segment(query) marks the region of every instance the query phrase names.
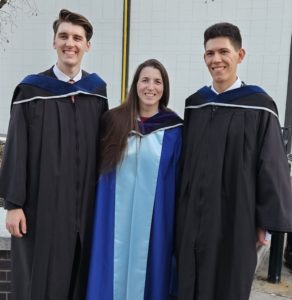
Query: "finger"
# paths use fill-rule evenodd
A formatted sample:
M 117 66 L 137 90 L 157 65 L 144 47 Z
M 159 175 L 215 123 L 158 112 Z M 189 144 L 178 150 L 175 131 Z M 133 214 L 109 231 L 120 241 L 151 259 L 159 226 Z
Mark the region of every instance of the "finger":
M 21 233 L 26 234 L 27 233 L 27 229 L 26 220 L 27 219 L 23 218 L 20 223 L 20 229 Z
M 11 234 L 16 237 L 22 237 L 23 236 L 20 231 L 20 227 L 19 224 L 14 226 L 13 225 L 12 233 Z
M 10 231 L 12 228 L 12 224 L 10 222 L 6 222 L 6 228 L 10 233 Z
M 7 225 L 6 228 L 8 232 L 12 235 L 13 235 L 13 228 L 12 227 Z

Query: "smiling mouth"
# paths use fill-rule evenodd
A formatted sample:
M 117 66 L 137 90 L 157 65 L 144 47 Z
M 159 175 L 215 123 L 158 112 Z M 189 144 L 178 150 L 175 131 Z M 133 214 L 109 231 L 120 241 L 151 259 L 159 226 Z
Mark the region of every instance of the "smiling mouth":
M 227 67 L 224 66 L 220 66 L 222 67 L 212 67 L 212 70 L 215 71 L 221 71 L 225 69 Z
M 76 51 L 68 50 L 64 50 L 63 53 L 69 55 L 75 55 L 76 53 Z

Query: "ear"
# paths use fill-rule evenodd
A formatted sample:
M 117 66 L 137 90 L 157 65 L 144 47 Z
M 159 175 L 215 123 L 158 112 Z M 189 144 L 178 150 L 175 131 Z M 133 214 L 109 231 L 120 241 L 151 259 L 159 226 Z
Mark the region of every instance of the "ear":
M 88 52 L 91 48 L 91 43 L 89 40 L 87 43 L 87 49 L 84 51 Z
M 53 40 L 53 48 L 56 49 L 55 42 L 55 37 Z
M 239 50 L 238 55 L 239 55 L 238 59 L 238 63 L 241 63 L 243 60 L 245 56 L 245 52 L 246 53 L 244 49 L 242 48 L 240 49 Z
M 206 65 L 207 65 L 206 60 L 206 54 L 204 53 L 203 57 Z

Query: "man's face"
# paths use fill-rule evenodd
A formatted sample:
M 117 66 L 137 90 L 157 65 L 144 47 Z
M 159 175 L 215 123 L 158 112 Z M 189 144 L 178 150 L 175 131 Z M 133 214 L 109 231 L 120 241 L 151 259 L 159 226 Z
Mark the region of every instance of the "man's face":
M 206 64 L 213 79 L 214 86 L 218 92 L 222 92 L 230 86 L 236 81 L 237 75 L 237 66 L 243 59 L 245 55 L 244 49 L 235 49 L 228 37 L 218 37 L 207 41 L 205 47 L 204 59 Z
M 90 47 L 90 42 L 88 42 L 86 38 L 86 34 L 84 28 L 81 26 L 66 22 L 62 22 L 59 26 L 54 39 L 53 45 L 57 52 L 58 60 L 57 65 L 63 72 L 69 69 L 76 68 L 80 69 L 82 57 L 83 57 L 84 53 L 88 51 Z

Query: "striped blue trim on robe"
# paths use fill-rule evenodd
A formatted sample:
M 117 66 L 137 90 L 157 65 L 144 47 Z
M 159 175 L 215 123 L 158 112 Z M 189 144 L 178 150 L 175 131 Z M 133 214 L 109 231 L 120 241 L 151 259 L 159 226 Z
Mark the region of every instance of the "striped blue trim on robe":
M 164 130 L 162 129 L 143 136 L 133 135 L 129 137 L 128 151 L 132 154 L 126 156 L 121 165 L 114 171 L 101 177 L 98 184 L 98 188 L 91 262 L 89 275 L 87 300 L 94 300 L 98 299 L 109 300 L 167 300 L 171 287 L 173 251 L 173 235 L 175 200 L 175 191 L 177 166 L 181 145 L 181 126 Z

